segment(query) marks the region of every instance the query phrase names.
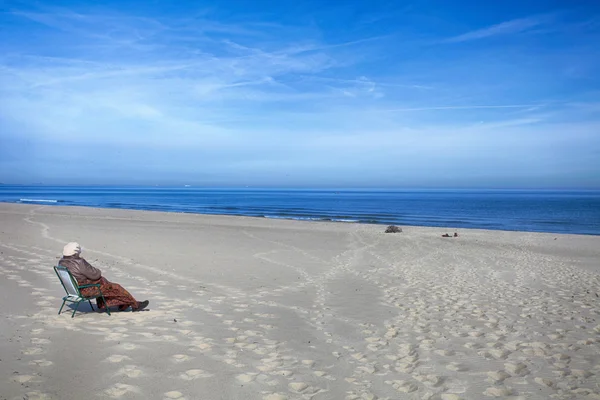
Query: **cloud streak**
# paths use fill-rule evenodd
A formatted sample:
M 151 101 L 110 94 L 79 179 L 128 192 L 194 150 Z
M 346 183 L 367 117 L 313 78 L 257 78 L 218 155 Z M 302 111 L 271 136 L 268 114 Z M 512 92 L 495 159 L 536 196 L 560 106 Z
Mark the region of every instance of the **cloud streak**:
M 512 105 L 475 105 L 453 106 L 435 106 L 427 107 L 405 108 L 392 109 L 387 111 L 407 112 L 414 111 L 424 111 L 447 110 L 466 110 L 489 109 L 514 109 L 512 108 L 527 109 L 533 107 L 539 108 L 541 105 L 533 104 L 514 104 Z
M 443 42 L 450 43 L 457 43 L 473 41 L 494 37 L 511 35 L 523 33 L 547 24 L 553 22 L 553 16 L 549 15 L 542 15 L 510 20 L 480 29 L 475 30 L 445 39 Z

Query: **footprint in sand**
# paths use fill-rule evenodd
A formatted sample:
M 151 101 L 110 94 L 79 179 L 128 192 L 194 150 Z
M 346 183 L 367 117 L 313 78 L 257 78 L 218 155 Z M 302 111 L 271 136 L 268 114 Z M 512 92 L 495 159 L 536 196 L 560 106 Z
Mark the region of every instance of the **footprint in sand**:
M 235 377 L 241 383 L 247 384 L 255 380 L 257 374 L 255 373 L 251 373 L 247 374 L 241 374 Z
M 490 371 L 488 372 L 487 373 L 488 378 L 487 380 L 492 383 L 500 383 L 512 376 L 503 371 Z
M 123 333 L 113 332 L 114 333 L 110 333 L 104 337 L 104 340 L 107 341 L 118 341 L 123 339 L 129 336 L 129 335 Z
M 53 364 L 53 362 L 43 359 L 39 360 L 34 360 L 30 362 L 29 361 L 29 365 L 32 365 L 41 367 L 45 367 L 49 366 Z
M 136 378 L 144 374 L 143 373 L 143 372 L 134 365 L 127 365 L 116 372 L 115 376 L 122 375 L 124 375 L 130 378 Z
M 526 365 L 523 363 L 505 363 L 505 369 L 512 375 L 525 375 L 529 372 Z
M 440 376 L 439 376 L 432 374 L 429 374 L 425 375 L 415 375 L 414 378 L 420 382 L 421 382 L 426 385 L 431 387 L 435 387 L 439 386 L 443 383 L 444 379 Z
M 167 392 L 163 395 L 165 399 L 170 399 L 183 400 L 185 399 L 184 394 L 178 391 L 169 391 L 171 392 Z
M 42 345 L 45 344 L 50 344 L 51 342 L 50 340 L 41 338 L 32 338 L 31 341 L 32 344 Z
M 468 368 L 462 364 L 455 362 L 450 362 L 445 368 L 451 371 L 461 372 L 469 370 L 468 369 Z
M 46 394 L 39 391 L 31 391 L 33 392 L 28 392 L 23 396 L 23 400 L 50 400 L 51 398 L 50 396 Z
M 411 393 L 417 390 L 418 390 L 418 386 L 416 384 L 402 380 L 396 380 L 392 381 L 387 381 L 384 383 L 391 384 L 398 392 L 405 393 Z
M 194 343 L 193 346 L 194 346 L 194 350 L 197 350 L 201 352 L 206 352 L 211 350 L 212 348 L 212 346 L 208 343 L 201 342 L 199 343 Z
M 223 360 L 223 361 L 228 364 L 234 366 L 238 368 L 241 368 L 245 366 L 244 364 L 238 362 L 236 359 L 232 358 L 227 358 Z
M 298 393 L 304 392 L 310 386 L 306 383 L 302 382 L 292 382 L 288 384 L 288 388 L 293 392 Z
M 23 383 L 30 382 L 33 378 L 34 380 L 34 376 L 28 375 L 17 375 L 12 377 L 12 381 L 19 383 Z
M 332 376 L 327 374 L 325 371 L 320 371 L 314 371 L 314 374 L 319 377 L 322 378 L 334 381 L 336 380 L 336 378 Z M 281 371 L 284 372 L 286 371 Z
M 462 400 L 463 398 L 456 394 L 446 393 L 441 395 L 441 400 Z
M 182 379 L 187 380 L 193 380 L 201 378 L 207 378 L 212 376 L 212 374 L 206 372 L 200 369 L 192 369 L 183 373 L 178 376 Z
M 123 343 L 122 346 L 125 350 L 133 350 L 137 348 L 138 348 L 138 346 L 132 343 Z
M 22 354 L 29 355 L 36 355 L 44 353 L 44 350 L 40 348 L 28 348 L 26 349 L 21 351 Z
M 124 396 L 129 393 L 134 393 L 138 394 L 141 393 L 140 389 L 136 386 L 118 383 L 112 387 L 104 391 L 105 394 L 112 398 L 120 398 Z
M 270 393 L 272 394 L 268 394 L 263 397 L 263 400 L 288 400 L 288 397 L 284 395 L 277 393 Z
M 508 389 L 504 387 L 496 386 L 498 387 L 490 387 L 486 389 L 483 393 L 485 396 L 492 397 L 500 397 L 504 398 L 511 395 L 512 394 L 511 390 Z
M 171 358 L 173 362 L 183 362 L 188 361 L 194 358 L 184 354 L 175 354 L 177 355 L 173 355 Z
M 123 355 L 113 354 L 106 359 L 106 361 L 113 363 L 119 363 L 125 360 L 130 359 L 130 357 Z
M 553 388 L 555 387 L 555 383 L 552 381 L 548 379 L 540 377 L 537 377 L 533 380 L 539 385 L 548 387 Z

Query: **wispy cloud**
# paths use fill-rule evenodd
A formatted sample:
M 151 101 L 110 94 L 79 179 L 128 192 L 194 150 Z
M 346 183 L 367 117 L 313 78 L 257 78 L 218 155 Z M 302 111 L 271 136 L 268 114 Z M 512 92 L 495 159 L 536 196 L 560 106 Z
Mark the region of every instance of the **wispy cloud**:
M 539 107 L 539 105 L 529 104 L 515 104 L 513 105 L 475 105 L 453 106 L 436 106 L 424 107 L 402 108 L 392 109 L 387 111 L 405 112 L 414 111 L 421 111 L 444 110 L 465 110 L 488 109 L 506 109 L 517 108 L 528 109 L 532 107 Z
M 510 20 L 480 29 L 475 30 L 445 39 L 443 42 L 450 43 L 455 43 L 471 41 L 493 37 L 510 35 L 522 33 L 552 22 L 554 19 L 554 15 L 539 15 L 530 17 Z

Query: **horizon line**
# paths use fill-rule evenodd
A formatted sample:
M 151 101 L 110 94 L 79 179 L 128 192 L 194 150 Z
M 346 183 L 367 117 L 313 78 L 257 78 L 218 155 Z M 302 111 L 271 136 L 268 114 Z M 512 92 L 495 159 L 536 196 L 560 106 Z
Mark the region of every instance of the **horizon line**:
M 270 190 L 324 190 L 338 191 L 359 190 L 366 191 L 370 190 L 377 191 L 411 191 L 415 190 L 432 191 L 445 191 L 449 190 L 464 191 L 563 191 L 600 191 L 600 187 L 594 187 L 590 188 L 582 187 L 569 188 L 555 187 L 479 187 L 446 187 L 438 186 L 434 187 L 428 186 L 423 187 L 407 186 L 403 187 L 387 186 L 308 186 L 283 186 L 231 185 L 221 186 L 185 184 L 157 184 L 153 185 L 143 184 L 45 184 L 41 183 L 29 184 L 22 184 L 18 183 L 12 184 L 0 183 L 0 186 L 29 187 L 50 187 L 61 188 L 65 187 L 80 188 L 109 188 L 113 189 L 122 188 L 143 188 L 147 189 L 158 188 L 169 188 L 217 190 L 227 189 Z

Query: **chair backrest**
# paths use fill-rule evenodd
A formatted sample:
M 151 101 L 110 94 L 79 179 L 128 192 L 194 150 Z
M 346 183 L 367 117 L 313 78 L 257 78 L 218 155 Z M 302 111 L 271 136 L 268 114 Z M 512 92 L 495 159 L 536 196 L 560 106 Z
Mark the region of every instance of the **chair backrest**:
M 70 272 L 66 267 L 60 266 L 55 266 L 54 268 L 65 290 L 68 295 L 73 296 L 80 297 L 80 294 L 77 283 Z

